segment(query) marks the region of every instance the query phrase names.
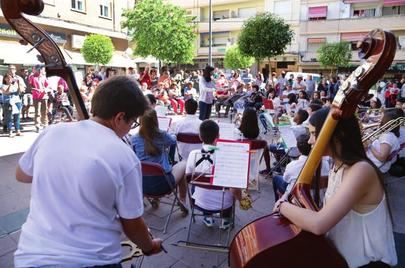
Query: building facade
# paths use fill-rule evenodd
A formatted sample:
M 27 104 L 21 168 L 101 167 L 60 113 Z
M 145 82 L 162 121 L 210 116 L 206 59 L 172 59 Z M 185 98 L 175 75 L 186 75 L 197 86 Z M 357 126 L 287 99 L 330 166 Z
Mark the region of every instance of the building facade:
M 379 28 L 393 32 L 397 39 L 397 49 L 395 58 L 390 70 L 387 72 L 387 76 L 401 76 L 405 71 L 405 0 L 347 0 L 341 1 L 325 0 L 321 1 L 317 0 L 301 0 L 300 14 L 301 18 L 300 26 L 299 47 L 299 62 L 300 70 L 304 72 L 323 72 L 322 68 L 317 60 L 317 49 L 323 44 L 327 42 L 334 42 L 345 41 L 349 42 L 354 49 L 359 40 L 360 40 L 371 30 L 375 28 Z M 359 64 L 359 59 L 356 51 L 353 51 L 352 59 L 351 63 L 353 67 Z
M 115 50 L 113 57 L 108 66 L 113 67 L 122 72 L 133 63 L 128 52 L 128 40 L 126 30 L 121 28 L 121 16 L 123 9 L 132 8 L 134 1 L 124 0 L 73 0 L 69 1 L 63 0 L 44 0 L 45 6 L 44 10 L 40 16 L 27 16 L 34 24 L 38 25 L 48 32 L 60 47 L 65 56 L 67 62 L 72 65 L 76 73 L 84 73 L 86 67 L 92 65 L 85 62 L 83 57 L 80 52 L 85 36 L 92 33 L 104 35 L 110 37 L 113 43 Z M 32 47 L 20 45 L 19 41 L 21 38 L 15 31 L 10 28 L 2 13 L 0 13 L 0 72 L 2 73 L 6 69 L 8 64 L 14 64 L 20 66 L 32 66 L 38 63 L 36 50 L 26 53 Z

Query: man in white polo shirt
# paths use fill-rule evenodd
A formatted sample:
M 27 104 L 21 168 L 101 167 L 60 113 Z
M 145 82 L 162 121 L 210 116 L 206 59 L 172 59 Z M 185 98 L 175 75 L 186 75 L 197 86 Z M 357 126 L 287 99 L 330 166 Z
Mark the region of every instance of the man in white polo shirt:
M 66 124 L 53 125 L 42 132 L 31 147 L 21 158 L 17 167 L 16 177 L 19 182 L 32 183 L 30 210 L 27 220 L 23 226 L 14 261 L 16 267 L 120 267 L 121 251 L 120 241 L 122 232 L 147 254 L 160 253 L 162 240 L 150 238 L 147 227 L 142 218 L 143 209 L 142 179 L 140 162 L 130 147 L 120 139 L 127 134 L 138 117 L 142 115 L 148 104 L 136 82 L 126 76 L 117 76 L 100 84 L 92 100 L 92 119 Z

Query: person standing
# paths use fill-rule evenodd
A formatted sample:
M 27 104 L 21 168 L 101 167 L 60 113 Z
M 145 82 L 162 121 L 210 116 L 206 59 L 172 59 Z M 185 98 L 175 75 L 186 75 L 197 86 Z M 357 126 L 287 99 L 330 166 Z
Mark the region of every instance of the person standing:
M 23 226 L 14 259 L 15 267 L 121 267 L 121 238 L 122 232 L 141 249 L 145 255 L 160 253 L 162 240 L 151 238 L 142 216 L 144 210 L 143 205 L 141 164 L 132 149 L 121 140 L 129 131 L 138 118 L 147 108 L 148 104 L 136 82 L 125 76 L 116 76 L 101 83 L 92 100 L 92 119 L 66 124 L 52 125 L 41 133 L 31 147 L 20 158 L 16 172 L 16 179 L 22 183 L 32 183 L 30 212 Z
M 20 114 L 22 106 L 22 102 L 20 97 L 24 92 L 26 87 L 24 81 L 20 76 L 16 75 L 16 68 L 14 65 L 10 65 L 7 73 L 4 77 L 3 82 L 3 98 L 4 116 L 8 131 L 11 138 L 15 135 L 20 136 L 21 135 L 20 126 Z M 12 132 L 12 126 L 14 123 L 15 133 Z
M 316 83 L 313 79 L 312 75 L 308 75 L 307 77 L 306 84 L 306 90 L 307 96 L 313 96 L 313 94 L 315 91 Z
M 199 118 L 201 120 L 209 119 L 211 112 L 212 105 L 214 100 L 213 92 L 215 91 L 215 87 L 214 83 L 212 79 L 212 76 L 214 69 L 212 66 L 207 66 L 204 70 L 202 76 L 199 81 L 200 96 L 199 99 L 199 107 L 200 111 Z
M 31 91 L 31 85 L 29 81 L 30 79 L 30 77 L 28 69 L 23 68 L 22 70 L 21 68 L 21 76 L 26 86 L 26 88 L 24 93 L 22 96 L 22 102 L 23 106 L 21 114 L 22 114 L 22 119 L 25 120 L 29 120 L 29 108 L 33 105 L 33 101 Z
M 35 123 L 36 131 L 39 132 L 40 127 L 41 123 L 44 128 L 48 125 L 48 115 L 47 111 L 48 107 L 48 96 L 47 92 L 50 90 L 48 89 L 49 85 L 46 76 L 45 66 L 38 66 L 35 68 L 35 72 L 31 79 L 32 94 L 33 98 L 35 113 Z

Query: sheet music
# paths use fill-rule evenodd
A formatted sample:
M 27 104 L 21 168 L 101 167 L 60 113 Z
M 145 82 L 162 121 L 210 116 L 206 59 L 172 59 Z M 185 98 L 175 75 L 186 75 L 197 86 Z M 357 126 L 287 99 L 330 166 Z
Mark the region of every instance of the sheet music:
M 215 164 L 213 182 L 212 184 L 216 186 L 221 186 L 233 188 L 247 188 L 248 179 L 249 173 L 249 165 L 250 159 L 249 154 L 250 145 L 247 143 L 236 142 L 218 141 L 217 144 L 218 149 L 216 152 Z
M 284 142 L 288 148 L 296 147 L 297 145 L 296 137 L 295 136 L 293 131 L 290 126 L 279 126 L 279 130 L 282 138 Z
M 168 131 L 170 127 L 172 120 L 170 117 L 158 117 L 158 121 L 159 129 L 164 131 Z
M 220 139 L 234 140 L 239 139 L 238 135 L 235 132 L 235 125 L 231 123 L 226 123 L 220 122 L 218 123 L 219 127 L 219 135 Z

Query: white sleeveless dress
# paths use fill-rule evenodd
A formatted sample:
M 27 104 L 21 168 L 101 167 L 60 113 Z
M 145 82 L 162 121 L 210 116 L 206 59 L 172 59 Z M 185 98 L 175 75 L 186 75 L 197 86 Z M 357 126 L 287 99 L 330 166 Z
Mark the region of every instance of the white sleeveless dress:
M 397 258 L 394 241 L 392 225 L 389 213 L 386 199 L 384 194 L 383 199 L 374 209 L 367 213 L 362 214 L 352 210 L 327 233 L 327 238 L 330 239 L 345 259 L 350 267 L 358 267 L 376 261 L 380 261 L 393 266 L 397 263 Z M 338 190 L 342 181 L 342 176 L 346 166 L 343 166 L 335 172 L 333 168 L 330 170 L 327 190 L 325 194 L 325 204 Z

